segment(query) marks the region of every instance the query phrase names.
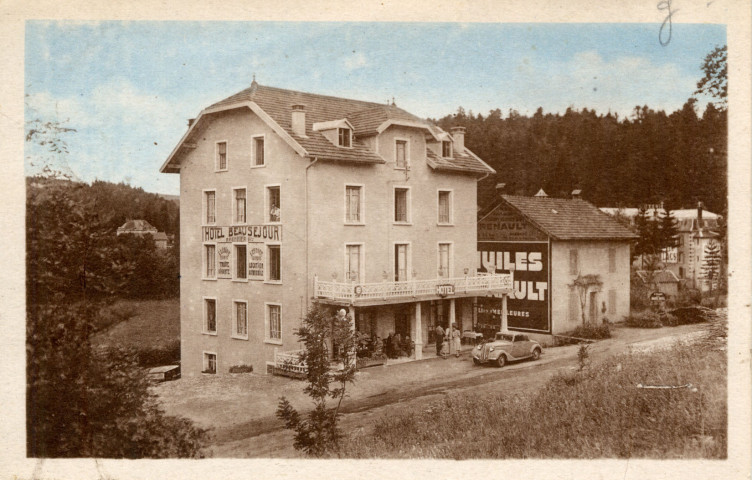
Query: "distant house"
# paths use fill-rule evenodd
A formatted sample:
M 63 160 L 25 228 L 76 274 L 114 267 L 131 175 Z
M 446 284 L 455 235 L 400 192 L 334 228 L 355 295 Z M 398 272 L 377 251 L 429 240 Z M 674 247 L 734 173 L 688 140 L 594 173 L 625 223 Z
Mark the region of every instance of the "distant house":
M 630 313 L 630 245 L 638 236 L 593 205 L 581 199 L 550 198 L 539 193 L 536 197 L 501 195 L 497 202 L 480 212 L 477 231 L 480 273 L 501 273 L 514 272 L 514 293 L 509 295 L 507 320 L 508 328 L 543 335 L 559 334 L 570 331 L 583 323 L 600 324 L 606 318 L 615 322 Z M 480 297 L 478 301 L 478 323 L 498 325 L 500 321 L 499 299 Z
M 677 220 L 678 246 L 664 250 L 661 255 L 661 261 L 663 268 L 672 272 L 683 282 L 690 287 L 706 291 L 710 288 L 709 280 L 705 279 L 702 267 L 705 260 L 705 249 L 712 242 L 718 242 L 720 238 L 717 232 L 720 215 L 704 210 L 701 203 L 696 209 L 683 209 L 671 210 L 672 216 Z M 638 208 L 601 208 L 601 210 L 612 215 L 618 215 L 629 219 L 633 225 L 638 213 Z M 649 219 L 658 218 L 666 214 L 663 207 L 657 206 L 647 209 L 646 214 Z
M 130 234 L 142 236 L 149 234 L 153 237 L 156 247 L 162 249 L 168 248 L 168 236 L 163 232 L 159 232 L 156 227 L 152 226 L 148 221 L 138 219 L 140 220 L 129 220 L 117 229 L 117 236 L 125 234 Z
M 650 288 L 650 292 L 659 291 L 665 294 L 669 299 L 677 297 L 678 292 L 678 288 L 680 281 L 672 271 L 668 270 L 660 270 L 652 272 L 644 270 L 639 270 L 635 272 L 638 278 L 646 287 Z

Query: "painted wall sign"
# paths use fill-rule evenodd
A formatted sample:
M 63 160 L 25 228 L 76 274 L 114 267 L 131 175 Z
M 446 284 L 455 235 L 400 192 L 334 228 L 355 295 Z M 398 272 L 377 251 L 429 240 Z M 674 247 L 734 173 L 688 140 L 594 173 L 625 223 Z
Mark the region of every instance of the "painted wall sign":
M 247 225 L 245 226 L 206 226 L 202 227 L 202 242 L 211 241 L 227 243 L 250 242 L 262 240 L 275 241 L 282 241 L 282 225 Z
M 477 231 L 478 241 L 547 241 L 547 236 L 536 228 L 510 207 L 505 204 L 501 204 L 478 222 Z
M 249 242 L 248 265 L 248 276 L 249 280 L 255 280 L 264 281 L 264 269 L 265 247 L 263 242 Z
M 509 328 L 550 333 L 551 329 L 550 314 L 550 263 L 549 246 L 547 242 L 478 242 L 478 272 L 491 273 L 513 273 L 514 292 L 508 296 L 507 308 Z M 478 323 L 494 323 L 500 325 L 500 308 L 501 300 L 497 298 L 478 298 Z
M 661 262 L 665 263 L 669 263 L 673 264 L 678 263 L 678 247 L 666 247 L 661 252 Z
M 218 259 L 217 268 L 217 278 L 224 279 L 232 279 L 231 260 L 231 247 L 227 245 L 222 245 L 217 248 Z

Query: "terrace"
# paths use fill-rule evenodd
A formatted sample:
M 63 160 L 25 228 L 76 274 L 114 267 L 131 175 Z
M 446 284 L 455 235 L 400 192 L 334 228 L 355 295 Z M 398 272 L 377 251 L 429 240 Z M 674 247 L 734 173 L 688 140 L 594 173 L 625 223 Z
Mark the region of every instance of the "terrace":
M 479 273 L 473 276 L 453 277 L 439 277 L 433 279 L 368 283 L 322 281 L 314 276 L 314 297 L 318 302 L 339 305 L 368 306 L 389 303 L 399 303 L 430 300 L 444 298 L 455 298 L 507 294 L 513 293 L 513 274 L 489 274 Z

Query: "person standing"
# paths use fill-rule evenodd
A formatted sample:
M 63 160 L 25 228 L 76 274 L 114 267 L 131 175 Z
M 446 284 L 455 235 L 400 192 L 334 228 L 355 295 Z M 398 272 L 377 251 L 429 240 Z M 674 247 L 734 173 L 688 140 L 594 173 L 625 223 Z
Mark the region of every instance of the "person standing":
M 437 325 L 435 332 L 436 352 L 437 356 L 442 356 L 442 347 L 444 340 L 444 335 L 445 333 L 441 325 Z
M 456 323 L 452 323 L 451 340 L 453 349 L 457 358 L 460 356 L 461 346 L 461 335 Z

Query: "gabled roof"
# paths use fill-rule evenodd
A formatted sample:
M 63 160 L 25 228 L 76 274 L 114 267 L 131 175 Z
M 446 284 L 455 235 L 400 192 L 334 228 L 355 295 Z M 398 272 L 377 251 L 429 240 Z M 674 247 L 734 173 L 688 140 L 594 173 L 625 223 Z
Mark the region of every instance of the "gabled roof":
M 371 150 L 358 138 L 379 133 L 393 124 L 425 129 L 427 134 L 435 139 L 443 130 L 395 106 L 377 103 L 295 91 L 260 85 L 254 81 L 250 87 L 214 104 L 203 110 L 159 170 L 168 173 L 178 173 L 184 145 L 190 146 L 194 131 L 200 132 L 207 116 L 237 108 L 249 108 L 268 124 L 301 156 L 326 160 L 376 164 L 386 162 L 381 156 Z M 346 119 L 353 125 L 354 138 L 351 147 L 345 148 L 332 144 L 321 132 L 313 130 L 313 124 Z M 458 171 L 493 173 L 493 169 L 469 153 L 467 158 L 453 165 Z M 291 114 L 293 105 L 303 105 L 305 109 L 305 136 L 298 136 L 292 131 Z
M 128 231 L 151 232 L 157 232 L 157 228 L 151 225 L 148 221 L 140 219 L 135 220 L 129 220 L 125 222 L 122 226 L 117 229 L 120 231 Z
M 502 195 L 500 200 L 482 216 L 486 215 L 504 201 L 539 229 L 556 240 L 632 240 L 638 238 L 638 236 L 590 203 L 580 199 L 567 199 L 547 197 L 530 197 L 524 196 Z
M 679 281 L 678 277 L 670 270 L 660 270 L 653 272 L 653 282 L 658 283 L 678 283 Z M 650 272 L 643 270 L 638 270 L 636 273 L 637 275 L 643 283 L 647 283 Z

